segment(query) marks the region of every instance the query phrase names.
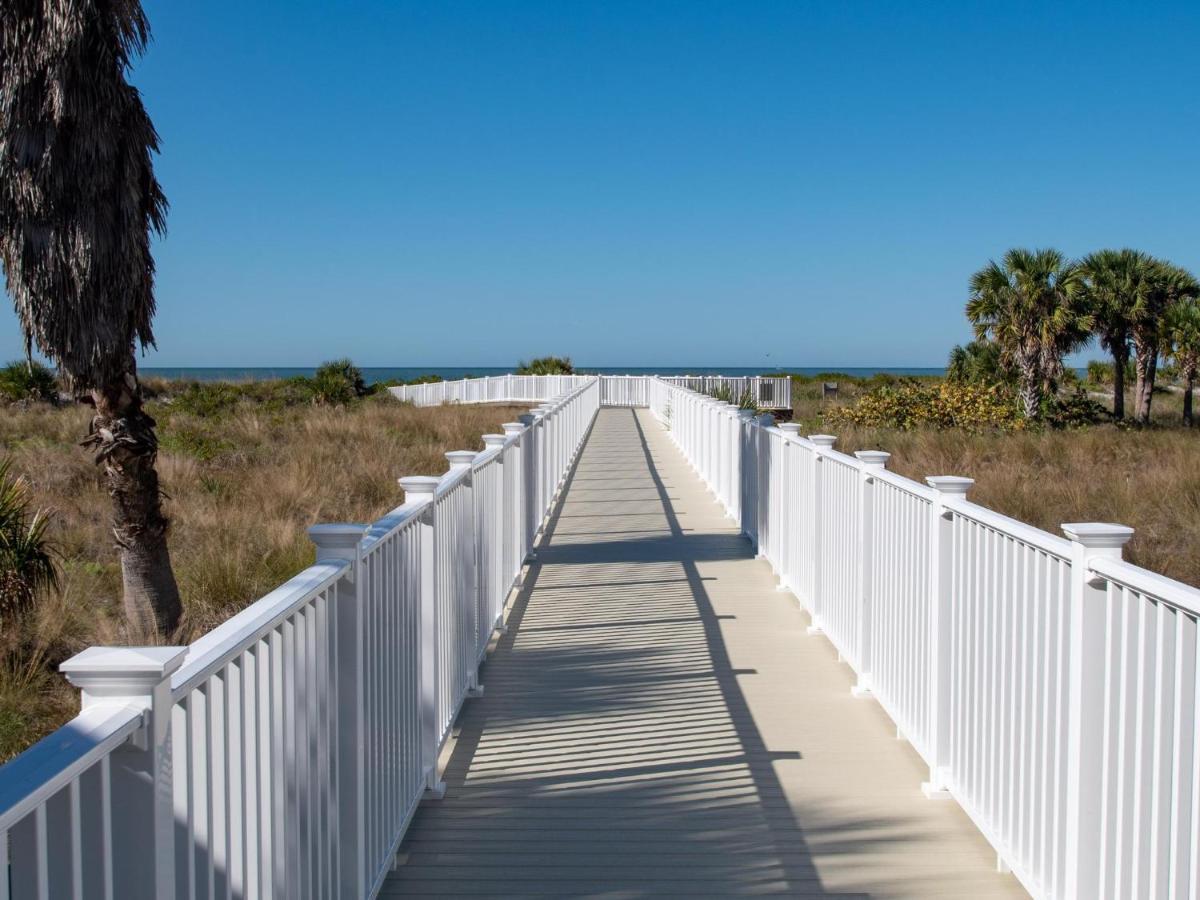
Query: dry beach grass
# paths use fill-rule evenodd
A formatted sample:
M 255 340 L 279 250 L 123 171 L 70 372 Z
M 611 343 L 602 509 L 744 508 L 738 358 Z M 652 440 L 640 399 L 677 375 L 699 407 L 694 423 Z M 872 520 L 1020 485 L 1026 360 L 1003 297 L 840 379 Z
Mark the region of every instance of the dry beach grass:
M 348 407 L 274 405 L 241 401 L 214 417 L 175 411 L 161 401 L 151 404 L 162 438 L 160 470 L 172 520 L 172 557 L 186 608 L 179 643 L 188 642 L 289 578 L 313 560 L 313 549 L 304 529 L 317 521 L 371 521 L 402 501 L 397 476 L 444 473 L 446 450 L 483 449 L 481 438 L 526 410 L 518 406 L 463 406 L 417 409 L 383 396 L 367 398 Z M 122 643 L 119 567 L 108 527 L 109 506 L 88 453 L 77 445 L 91 416 L 89 408 L 37 406 L 0 411 L 0 443 L 16 471 L 30 481 L 35 506 L 53 510 L 52 540 L 60 552 L 61 591 L 42 598 L 15 634 L 6 635 L 0 667 L 0 761 L 12 755 L 75 713 L 78 695 L 53 671 L 59 661 L 89 644 Z

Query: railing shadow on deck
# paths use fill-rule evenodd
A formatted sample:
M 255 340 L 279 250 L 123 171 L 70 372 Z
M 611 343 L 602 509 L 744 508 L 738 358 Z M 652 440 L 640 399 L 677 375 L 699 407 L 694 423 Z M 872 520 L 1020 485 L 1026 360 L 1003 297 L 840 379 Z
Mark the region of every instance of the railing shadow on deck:
M 797 752 L 774 753 L 765 744 L 737 678 L 750 672 L 734 668 L 697 562 L 751 558 L 751 544 L 735 532 L 687 534 L 634 412 L 628 412 L 641 452 L 631 455 L 628 443 L 588 447 L 585 478 L 573 471 L 548 523 L 542 545 L 510 612 L 507 628 L 482 671 L 488 700 L 466 707 L 446 771 L 447 799 L 421 808 L 405 847 L 415 863 L 423 852 L 455 864 L 456 877 L 485 879 L 491 891 L 505 895 L 542 891 L 570 895 L 637 896 L 677 892 L 686 884 L 694 894 L 727 895 L 766 892 L 798 896 L 868 896 L 827 891 L 814 864 L 808 834 L 817 832 L 821 854 L 869 854 L 884 845 L 929 846 L 934 839 L 912 820 L 856 817 L 806 804 L 802 822 L 790 806 L 774 764 L 799 757 Z M 613 516 L 648 520 L 628 532 L 639 537 L 581 544 L 587 533 L 565 531 L 564 503 L 594 502 L 575 495 L 602 470 L 641 478 L 650 509 Z M 483 818 L 489 835 L 486 846 L 460 845 L 457 855 L 444 838 Z M 534 872 L 505 864 L 516 855 L 527 859 L 531 845 L 542 861 Z M 907 875 L 889 872 L 890 885 L 902 888 Z M 645 851 L 652 850 L 657 866 L 645 867 Z M 612 487 L 613 473 L 597 479 Z

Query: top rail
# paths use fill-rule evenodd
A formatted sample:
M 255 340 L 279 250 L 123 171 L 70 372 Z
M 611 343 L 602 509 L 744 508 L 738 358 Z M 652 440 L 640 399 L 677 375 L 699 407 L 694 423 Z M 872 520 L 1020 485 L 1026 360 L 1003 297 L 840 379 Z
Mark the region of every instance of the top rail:
M 597 378 L 601 388 L 601 405 L 607 407 L 649 407 L 650 384 L 656 380 L 704 393 L 722 393 L 734 400 L 763 409 L 782 410 L 791 409 L 791 385 L 789 376 L 760 376 L 682 375 L 674 376 L 622 375 L 521 375 L 509 374 L 412 385 L 390 387 L 389 391 L 400 400 L 424 406 L 452 403 L 520 402 L 549 399 L 583 386 Z
M 7 830 L 120 746 L 143 725 L 143 711 L 134 707 L 116 704 L 100 706 L 84 711 L 66 726 L 50 734 L 4 767 L 5 777 L 0 780 L 0 832 Z

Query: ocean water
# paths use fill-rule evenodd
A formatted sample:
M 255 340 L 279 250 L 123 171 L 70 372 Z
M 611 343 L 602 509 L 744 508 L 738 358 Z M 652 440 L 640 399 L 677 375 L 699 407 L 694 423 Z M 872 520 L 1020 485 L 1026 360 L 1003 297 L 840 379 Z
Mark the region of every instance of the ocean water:
M 772 370 L 759 367 L 711 367 L 707 366 L 673 367 L 580 367 L 575 370 L 582 374 L 685 375 L 717 375 L 738 376 L 770 374 L 774 371 L 815 375 L 827 372 L 838 372 L 861 377 L 882 373 L 898 375 L 942 375 L 944 367 L 782 367 Z M 191 379 L 203 381 L 233 380 L 237 381 L 279 379 L 298 375 L 311 376 L 316 367 L 145 367 L 139 369 L 140 374 L 173 379 Z M 429 366 L 425 367 L 361 367 L 367 383 L 392 379 L 412 379 L 422 375 L 437 374 L 448 381 L 471 376 L 503 375 L 512 371 L 512 367 L 454 366 Z

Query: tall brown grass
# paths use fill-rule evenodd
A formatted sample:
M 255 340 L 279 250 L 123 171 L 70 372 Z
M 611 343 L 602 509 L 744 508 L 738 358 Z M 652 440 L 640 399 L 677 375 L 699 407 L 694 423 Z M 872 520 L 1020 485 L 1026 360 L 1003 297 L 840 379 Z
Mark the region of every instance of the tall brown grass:
M 526 409 L 507 406 L 452 406 L 418 409 L 379 395 L 345 407 L 302 405 L 280 408 L 244 400 L 218 417 L 205 417 L 172 410 L 169 401 L 150 404 L 160 423 L 161 448 L 159 466 L 172 524 L 171 554 L 186 609 L 177 643 L 188 643 L 314 561 L 314 550 L 304 531 L 309 524 L 325 521 L 373 521 L 404 499 L 396 478 L 414 474 L 440 474 L 447 470 L 445 451 L 483 448 L 481 434 L 494 433 Z M 29 478 L 35 506 L 52 510 L 51 539 L 60 552 L 61 590 L 43 598 L 23 621 L 0 665 L 0 760 L 8 758 L 74 714 L 78 697 L 55 672 L 57 663 L 88 645 L 125 643 L 120 602 L 120 572 L 108 524 L 109 504 L 88 453 L 78 446 L 91 416 L 88 408 L 36 406 L 0 411 L 0 447 L 11 458 L 14 472 Z

